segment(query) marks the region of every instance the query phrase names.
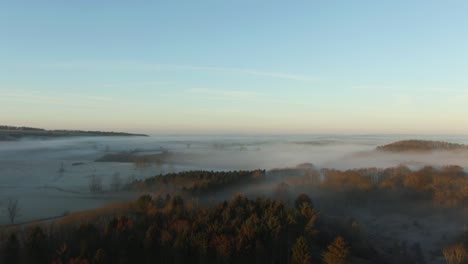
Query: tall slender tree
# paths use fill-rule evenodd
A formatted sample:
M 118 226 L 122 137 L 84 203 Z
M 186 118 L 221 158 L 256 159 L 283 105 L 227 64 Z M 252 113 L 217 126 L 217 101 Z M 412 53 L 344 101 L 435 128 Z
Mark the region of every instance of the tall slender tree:
M 339 235 L 327 248 L 328 250 L 322 255 L 325 264 L 345 264 L 350 251 L 349 247 L 345 240 L 340 236 Z
M 294 264 L 307 264 L 311 263 L 311 256 L 309 248 L 307 241 L 304 236 L 300 236 L 296 241 L 292 249 L 292 254 L 291 263 Z

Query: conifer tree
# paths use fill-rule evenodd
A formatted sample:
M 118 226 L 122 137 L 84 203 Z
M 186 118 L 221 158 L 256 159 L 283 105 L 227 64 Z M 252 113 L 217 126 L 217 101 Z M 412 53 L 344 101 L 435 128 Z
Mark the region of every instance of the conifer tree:
M 296 241 L 292 249 L 292 256 L 291 263 L 294 264 L 307 264 L 311 263 L 311 255 L 310 253 L 308 244 L 305 238 L 306 237 L 300 236 Z
M 350 252 L 349 247 L 345 241 L 342 237 L 337 237 L 327 248 L 329 249 L 324 253 L 322 255 L 325 264 L 345 264 L 348 256 Z

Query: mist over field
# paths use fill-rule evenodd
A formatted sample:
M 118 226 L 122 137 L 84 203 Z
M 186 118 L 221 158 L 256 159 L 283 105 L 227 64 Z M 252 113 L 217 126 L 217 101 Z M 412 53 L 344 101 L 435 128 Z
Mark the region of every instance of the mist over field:
M 401 165 L 416 169 L 428 165 L 438 166 L 458 165 L 468 169 L 468 153 L 439 152 L 423 153 L 388 153 L 374 151 L 377 146 L 415 136 L 351 136 L 329 135 L 302 136 L 170 136 L 153 135 L 147 138 L 126 137 L 110 138 L 71 138 L 40 140 L 25 139 L 17 142 L 0 142 L 0 201 L 6 202 L 9 198 L 16 198 L 21 202 L 22 212 L 17 221 L 22 222 L 38 219 L 59 216 L 68 212 L 93 208 L 112 202 L 128 200 L 136 195 L 124 192 L 115 193 L 111 192 L 111 186 L 114 175 L 118 175 L 122 184 L 161 174 L 194 170 L 212 170 L 219 171 L 288 168 L 304 163 L 310 163 L 319 168 L 349 169 L 371 167 L 384 168 Z M 138 166 L 132 162 L 94 162 L 104 155 L 123 152 L 144 155 L 170 153 L 159 162 Z M 98 195 L 90 192 L 91 177 L 98 178 L 105 193 Z M 448 140 L 459 143 L 468 143 L 468 137 L 437 137 L 425 136 L 432 140 Z M 5 210 L 0 211 L 0 224 L 8 223 Z

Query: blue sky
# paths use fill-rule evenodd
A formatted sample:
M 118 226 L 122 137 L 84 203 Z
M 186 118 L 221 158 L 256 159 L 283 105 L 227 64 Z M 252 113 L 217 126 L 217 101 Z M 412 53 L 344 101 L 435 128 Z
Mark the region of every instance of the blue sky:
M 254 1 L 250 0 L 224 1 L 6 1 L 0 0 L 0 123 L 55 128 L 119 130 L 171 133 L 354 133 L 391 133 L 468 134 L 468 1 Z

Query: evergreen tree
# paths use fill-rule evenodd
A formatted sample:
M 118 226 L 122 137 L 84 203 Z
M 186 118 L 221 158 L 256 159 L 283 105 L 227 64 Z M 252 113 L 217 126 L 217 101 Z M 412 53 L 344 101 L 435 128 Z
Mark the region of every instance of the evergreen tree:
M 310 252 L 309 247 L 305 238 L 306 237 L 300 236 L 296 241 L 292 249 L 292 256 L 291 263 L 294 264 L 307 264 L 311 263 L 311 256 Z
M 329 249 L 322 255 L 323 257 L 324 263 L 329 264 L 345 264 L 346 262 L 347 257 L 350 252 L 348 245 L 342 237 L 337 237 L 327 248 Z
M 107 255 L 105 251 L 101 248 L 97 250 L 95 255 L 93 259 L 93 264 L 104 264 L 108 263 L 107 259 Z
M 0 261 L 4 261 L 4 263 L 19 263 L 19 246 L 20 248 L 19 242 L 15 234 L 11 234 L 8 238 L 6 245 L 4 249 L 3 256 L 0 260 Z
M 26 239 L 25 244 L 26 252 L 30 262 L 35 263 L 48 263 L 47 240 L 46 234 L 44 232 L 41 227 L 34 227 L 29 233 Z

